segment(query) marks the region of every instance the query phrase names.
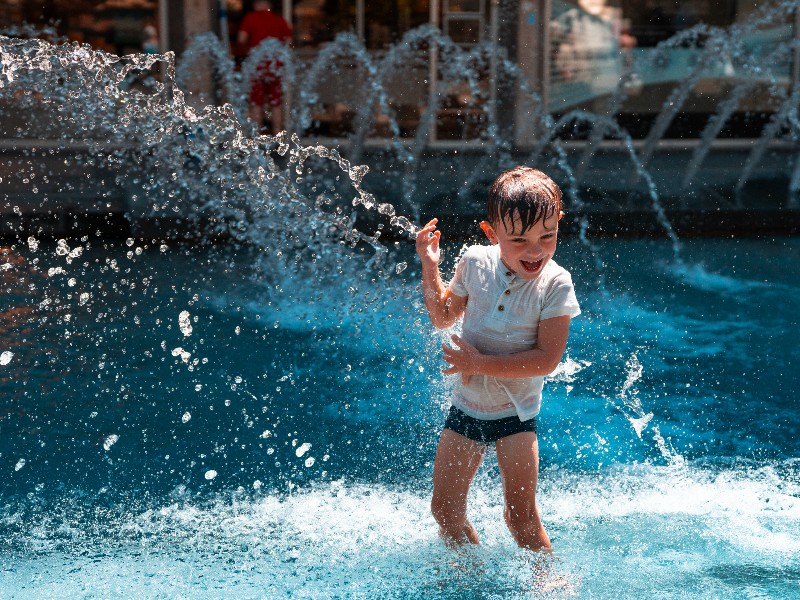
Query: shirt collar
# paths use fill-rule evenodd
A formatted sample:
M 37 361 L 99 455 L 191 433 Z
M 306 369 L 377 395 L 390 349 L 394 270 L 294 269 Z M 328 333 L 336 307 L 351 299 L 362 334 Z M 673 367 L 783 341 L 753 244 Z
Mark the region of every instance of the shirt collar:
M 494 268 L 498 278 L 507 285 L 510 285 L 518 279 L 517 275 L 508 268 L 502 261 L 500 257 L 500 250 L 499 245 L 496 244 L 491 247 L 491 254 L 494 264 Z

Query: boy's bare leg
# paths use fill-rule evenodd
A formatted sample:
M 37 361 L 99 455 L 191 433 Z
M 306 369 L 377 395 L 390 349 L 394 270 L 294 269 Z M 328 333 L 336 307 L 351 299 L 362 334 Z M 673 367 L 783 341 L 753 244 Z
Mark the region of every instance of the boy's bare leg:
M 279 133 L 284 130 L 283 119 L 283 112 L 281 103 L 276 105 L 271 105 L 270 109 L 271 131 L 273 135 L 277 135 Z
M 468 491 L 482 460 L 485 446 L 448 429 L 443 430 L 438 447 L 434 465 L 433 488 L 433 496 L 431 504 L 431 511 L 440 528 L 440 535 L 448 546 L 459 546 L 468 543 L 479 544 L 479 539 L 476 531 L 466 516 Z
M 257 104 L 251 104 L 249 108 L 249 117 L 252 122 L 256 124 L 257 128 L 257 131 L 260 131 L 263 126 L 265 121 L 265 117 L 263 107 Z
M 504 488 L 505 500 L 505 518 L 510 531 L 519 546 L 533 550 L 551 550 L 551 543 L 540 519 L 536 504 L 536 489 L 538 477 L 538 438 L 534 432 L 524 432 L 502 438 L 496 442 L 497 457 Z

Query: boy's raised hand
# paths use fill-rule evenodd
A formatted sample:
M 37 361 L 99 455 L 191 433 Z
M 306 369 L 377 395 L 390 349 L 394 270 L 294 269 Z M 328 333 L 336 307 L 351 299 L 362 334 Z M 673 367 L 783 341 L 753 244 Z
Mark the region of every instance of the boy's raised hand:
M 440 259 L 440 252 L 439 241 L 441 236 L 441 232 L 436 230 L 436 226 L 438 219 L 434 218 L 425 225 L 418 233 L 416 239 L 416 250 L 422 261 L 424 266 L 438 266 Z

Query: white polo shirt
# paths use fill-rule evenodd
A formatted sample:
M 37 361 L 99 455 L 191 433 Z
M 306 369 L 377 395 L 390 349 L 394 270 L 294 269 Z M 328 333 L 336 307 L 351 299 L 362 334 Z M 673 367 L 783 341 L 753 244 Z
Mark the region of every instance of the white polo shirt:
M 560 316 L 576 317 L 580 312 L 570 274 L 551 259 L 536 280 L 525 280 L 512 272 L 500 261 L 500 247 L 477 245 L 469 248 L 461 258 L 449 288 L 454 295 L 468 298 L 463 321 L 462 337 L 484 354 L 499 355 L 510 354 L 532 349 L 536 346 L 539 321 Z M 523 421 L 535 417 L 540 411 L 544 377 L 522 378 L 501 378 L 482 375 L 473 375 L 465 386 L 458 375 L 452 401 L 455 406 L 471 417 L 488 420 L 517 416 Z

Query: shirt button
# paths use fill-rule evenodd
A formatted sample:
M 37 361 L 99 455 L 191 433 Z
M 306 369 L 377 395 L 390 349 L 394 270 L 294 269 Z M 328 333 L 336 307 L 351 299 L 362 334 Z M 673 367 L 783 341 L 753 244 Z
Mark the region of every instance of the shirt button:
M 506 272 L 506 276 L 511 276 L 512 274 L 512 272 L 508 271 Z
M 508 295 L 512 292 L 510 291 L 512 290 L 508 289 L 503 292 L 507 295 Z
M 503 305 L 499 305 L 498 308 L 499 311 L 503 311 L 504 310 L 504 306 Z

